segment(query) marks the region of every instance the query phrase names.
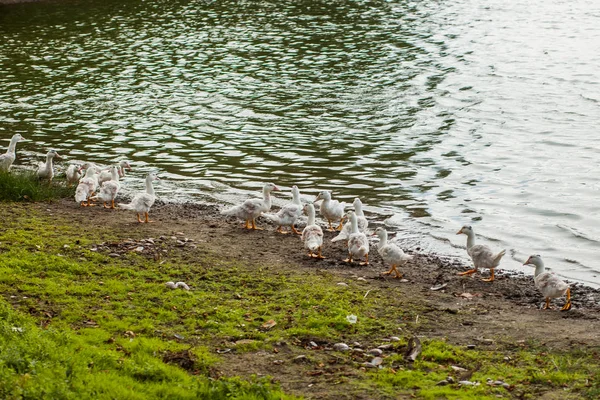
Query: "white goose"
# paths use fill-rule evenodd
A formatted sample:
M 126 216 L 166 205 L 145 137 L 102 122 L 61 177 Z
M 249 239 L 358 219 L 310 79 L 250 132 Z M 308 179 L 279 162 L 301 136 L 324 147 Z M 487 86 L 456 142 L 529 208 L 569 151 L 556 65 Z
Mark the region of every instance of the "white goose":
M 100 192 L 97 196 L 90 198 L 95 201 L 101 200 L 104 204 L 104 208 L 109 208 L 115 209 L 115 199 L 117 194 L 120 189 L 119 177 L 118 170 L 118 166 L 110 166 L 111 176 L 111 181 L 106 181 L 101 185 Z M 111 206 L 109 207 L 105 204 L 108 202 L 111 202 Z
M 76 202 L 79 202 L 81 206 L 95 206 L 91 202 L 91 198 L 97 189 L 98 184 L 97 177 L 97 168 L 90 164 L 87 164 L 86 172 L 83 178 L 79 182 L 75 192 L 75 198 Z M 84 168 L 81 166 L 80 170 Z M 87 199 L 87 204 L 85 203 Z
M 263 199 L 249 199 L 240 205 L 221 211 L 222 215 L 234 216 L 245 220 L 245 228 L 247 229 L 262 230 L 262 228 L 256 228 L 255 219 L 263 213 L 269 211 L 271 207 L 271 200 L 270 193 L 273 191 L 278 191 L 279 189 L 274 183 L 266 183 L 263 188 Z
M 80 165 L 76 164 L 70 164 L 66 171 L 66 177 L 68 186 L 71 187 L 73 184 L 78 183 L 81 177 L 81 169 L 83 169 Z
M 303 214 L 303 208 L 300 199 L 300 192 L 297 186 L 295 184 L 292 188 L 292 194 L 293 198 L 292 202 L 282 207 L 277 214 L 264 214 L 265 217 L 278 224 L 277 232 L 284 234 L 289 233 L 282 230 L 282 226 L 290 226 L 292 232 L 298 234 L 302 234 L 294 228 L 295 221 Z
M 364 215 L 362 208 L 362 203 L 359 198 L 355 198 L 353 204 L 357 218 L 359 232 L 367 233 L 366 232 L 368 225 L 368 221 Z M 334 238 L 330 241 L 335 242 L 343 240 L 347 240 L 351 232 L 351 222 L 346 222 L 343 227 L 339 234 Z
M 56 158 L 61 158 L 59 154 L 55 150 L 51 150 L 46 154 L 46 163 L 39 162 L 37 173 L 38 179 L 47 179 L 50 183 L 52 180 L 54 175 L 53 164 L 53 160 L 56 156 Z
M 315 200 L 315 202 L 321 199 L 323 200 L 320 207 L 320 213 L 329 223 L 329 231 L 334 231 L 332 225 L 332 221 L 340 220 L 339 226 L 335 229 L 340 230 L 342 229 L 344 210 L 344 204 L 336 200 L 332 200 L 330 191 L 321 191 Z
M 0 155 L 0 171 L 9 172 L 16 158 L 16 144 L 21 141 L 25 140 L 20 134 L 16 134 L 12 136 L 8 149 L 5 154 Z
M 378 227 L 375 233 L 379 238 L 380 240 L 378 244 L 378 252 L 381 256 L 384 262 L 391 265 L 390 270 L 383 274 L 388 275 L 395 271 L 395 278 L 401 278 L 402 274 L 397 269 L 398 266 L 403 266 L 407 262 L 412 260 L 413 256 L 407 254 L 398 246 L 392 243 L 388 243 L 388 232 L 382 227 Z
M 315 224 L 315 210 L 313 204 L 305 204 L 304 210 L 308 216 L 308 221 L 306 227 L 303 229 L 301 238 L 304 244 L 304 246 L 308 251 L 308 256 L 316 258 L 322 259 L 326 258 L 322 256 L 323 234 L 321 227 Z
M 352 262 L 354 258 L 359 258 L 365 256 L 366 261 L 359 264 L 364 265 L 369 265 L 369 259 L 368 255 L 369 251 L 369 243 L 368 239 L 364 233 L 358 231 L 358 227 L 357 216 L 353 211 L 349 211 L 347 215 L 352 227 L 351 233 L 348 239 L 348 249 L 349 255 L 348 259 L 344 260 L 346 262 Z
M 535 266 L 534 279 L 535 287 L 542 293 L 545 298 L 545 305 L 543 309 L 550 309 L 550 298 L 558 298 L 566 295 L 566 303 L 561 309 L 561 311 L 566 311 L 571 309 L 571 294 L 569 285 L 560 279 L 553 273 L 545 271 L 545 267 L 540 255 L 531 255 L 524 264 Z
M 483 281 L 490 282 L 494 281 L 494 270 L 499 264 L 501 259 L 505 254 L 505 249 L 502 250 L 495 255 L 487 245 L 475 245 L 475 234 L 471 226 L 464 225 L 456 234 L 467 234 L 467 252 L 473 261 L 474 267 L 473 269 L 457 274 L 460 275 L 470 275 L 476 272 L 480 268 L 485 268 L 490 269 L 491 277 L 487 279 L 482 279 Z
M 117 167 L 118 173 L 119 178 L 123 178 L 125 175 L 125 170 L 126 168 L 129 172 L 132 169 L 130 165 L 127 160 L 123 160 L 118 163 Z M 111 168 L 109 167 L 108 169 L 102 170 L 98 178 L 98 181 L 101 186 L 103 182 L 104 182 L 112 180 Z
M 154 203 L 156 198 L 155 193 L 152 182 L 155 180 L 161 180 L 157 175 L 153 173 L 149 173 L 146 178 L 145 182 L 146 188 L 146 192 L 135 195 L 129 204 L 118 203 L 118 206 L 124 209 L 128 210 L 132 210 L 136 211 L 137 215 L 138 222 L 142 223 L 143 222 L 149 223 L 154 221 L 149 220 L 149 211 Z M 139 215 L 143 213 L 145 216 L 145 220 L 142 220 Z

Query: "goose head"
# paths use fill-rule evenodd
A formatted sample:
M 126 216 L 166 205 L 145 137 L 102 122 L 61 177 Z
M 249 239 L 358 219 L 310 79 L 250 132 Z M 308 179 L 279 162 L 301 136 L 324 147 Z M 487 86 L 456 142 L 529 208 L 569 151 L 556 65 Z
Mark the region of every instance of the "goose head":
M 47 153 L 47 157 L 52 158 L 56 158 L 54 157 L 61 159 L 59 158 L 63 158 L 53 149 Z
M 280 189 L 273 183 L 266 183 L 263 188 L 264 191 L 268 192 L 275 191 L 279 191 Z
M 543 265 L 543 262 L 540 255 L 531 255 L 524 263 L 523 265 L 528 265 L 536 267 Z
M 474 232 L 471 226 L 467 225 L 465 225 L 457 232 L 457 236 L 459 234 L 464 234 L 468 235 Z
M 331 200 L 331 192 L 326 190 L 325 191 L 321 191 L 316 198 L 314 202 L 316 202 L 320 200 Z

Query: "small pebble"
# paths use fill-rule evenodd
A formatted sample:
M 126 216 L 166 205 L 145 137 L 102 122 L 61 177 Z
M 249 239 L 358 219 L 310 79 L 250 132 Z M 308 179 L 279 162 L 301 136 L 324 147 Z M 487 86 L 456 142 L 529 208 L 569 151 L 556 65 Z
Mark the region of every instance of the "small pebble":
M 174 282 L 170 281 L 168 283 L 167 281 L 165 285 L 169 288 L 174 289 L 178 288 Z
M 362 365 L 363 366 L 367 368 L 377 368 L 377 366 L 369 362 L 366 362 L 362 363 Z
M 470 344 L 466 346 L 468 350 L 469 349 L 474 349 L 477 347 L 473 344 Z
M 307 356 L 305 355 L 298 355 L 300 356 L 296 356 L 293 360 L 295 362 L 299 362 L 307 360 Z
M 380 357 L 376 357 L 371 360 L 371 364 L 378 366 L 382 364 L 383 360 L 384 359 Z
M 372 349 L 368 351 L 368 353 L 374 356 L 381 356 L 383 353 L 384 352 L 380 349 Z
M 312 341 L 309 344 L 309 346 L 313 348 L 317 348 L 318 346 L 318 344 L 316 342 Z
M 391 337 L 390 338 L 391 341 L 395 341 L 396 342 L 401 340 L 399 337 L 393 336 Z
M 186 283 L 182 282 L 178 282 L 175 284 L 177 288 L 181 288 L 185 290 L 190 290 L 190 288 Z
M 338 282 L 337 285 L 342 286 L 348 286 L 347 283 L 342 282 Z
M 333 350 L 338 351 L 346 351 L 350 350 L 350 348 L 347 344 L 343 343 L 337 343 L 333 345 Z
M 110 252 L 109 257 L 116 258 L 120 257 L 120 254 L 116 253 L 111 253 Z
M 386 344 L 378 346 L 378 349 L 383 350 L 388 350 L 392 348 L 394 346 L 390 344 Z

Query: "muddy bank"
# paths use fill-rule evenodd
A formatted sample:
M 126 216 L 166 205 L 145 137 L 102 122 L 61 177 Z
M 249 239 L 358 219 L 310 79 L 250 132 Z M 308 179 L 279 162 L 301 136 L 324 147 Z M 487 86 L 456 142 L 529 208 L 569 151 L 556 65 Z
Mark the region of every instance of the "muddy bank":
M 359 280 L 365 284 L 365 291 L 376 291 L 384 297 L 388 289 L 399 289 L 412 302 L 421 306 L 425 311 L 428 322 L 419 325 L 418 330 L 430 336 L 451 338 L 458 343 L 467 343 L 481 338 L 494 336 L 501 332 L 515 340 L 536 339 L 562 347 L 566 340 L 595 345 L 600 344 L 600 338 L 593 334 L 600 326 L 600 290 L 571 282 L 573 309 L 564 313 L 557 310 L 564 304 L 564 298 L 552 301 L 554 310 L 541 310 L 544 299 L 534 286 L 532 275 L 498 270 L 496 280 L 492 283 L 480 281 L 487 273 L 459 277 L 457 273 L 468 269 L 467 265 L 439 254 L 413 253 L 414 260 L 400 271 L 405 275 L 399 280 L 383 275 L 387 268 L 377 253 L 375 241 L 371 242 L 370 265 L 349 264 L 342 261 L 348 255 L 343 244 L 329 242 L 337 233 L 325 231 L 324 260 L 317 260 L 308 257 L 298 236 L 290 234 L 284 235 L 275 232 L 275 226 L 262 217 L 257 220 L 258 225 L 266 230 L 254 231 L 243 229 L 241 221 L 220 215 L 218 206 L 206 204 L 167 204 L 157 201 L 151 212 L 153 224 L 139 224 L 132 212 L 108 210 L 97 207 L 91 209 L 81 208 L 69 199 L 45 206 L 47 211 L 83 222 L 93 216 L 94 222 L 107 225 L 122 234 L 143 234 L 154 238 L 182 236 L 190 240 L 189 244 L 206 246 L 225 258 L 259 264 L 277 265 L 284 270 L 331 274 L 335 280 Z M 375 222 L 371 221 L 370 229 L 374 229 Z M 564 327 L 567 323 L 569 327 L 568 335 Z

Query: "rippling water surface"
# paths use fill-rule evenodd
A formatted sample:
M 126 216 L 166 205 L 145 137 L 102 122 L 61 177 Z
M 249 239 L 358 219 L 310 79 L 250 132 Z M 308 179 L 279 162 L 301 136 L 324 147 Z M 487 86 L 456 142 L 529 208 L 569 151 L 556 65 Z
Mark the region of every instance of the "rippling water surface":
M 266 180 L 287 188 L 296 183 L 308 200 L 321 189 L 332 189 L 335 197 L 348 202 L 361 196 L 368 212 L 399 230 L 404 246 L 465 257 L 466 237 L 453 235 L 464 224 L 474 225 L 480 243 L 509 250 L 501 266 L 515 270 L 530 253 L 541 253 L 550 268 L 566 277 L 600 286 L 598 256 L 600 242 L 598 137 L 600 116 L 600 3 L 593 0 L 467 1 L 161 1 L 68 1 L 0 6 L 0 145 L 7 146 L 9 137 L 17 132 L 32 140 L 18 145 L 18 164 L 31 164 L 53 147 L 70 160 L 90 160 L 105 164 L 126 157 L 135 167 L 134 176 L 127 179 L 131 187 L 140 187 L 143 172 L 155 168 L 164 178 L 158 193 L 164 198 L 227 201 L 256 192 Z M 279 204 L 290 198 L 281 194 Z

